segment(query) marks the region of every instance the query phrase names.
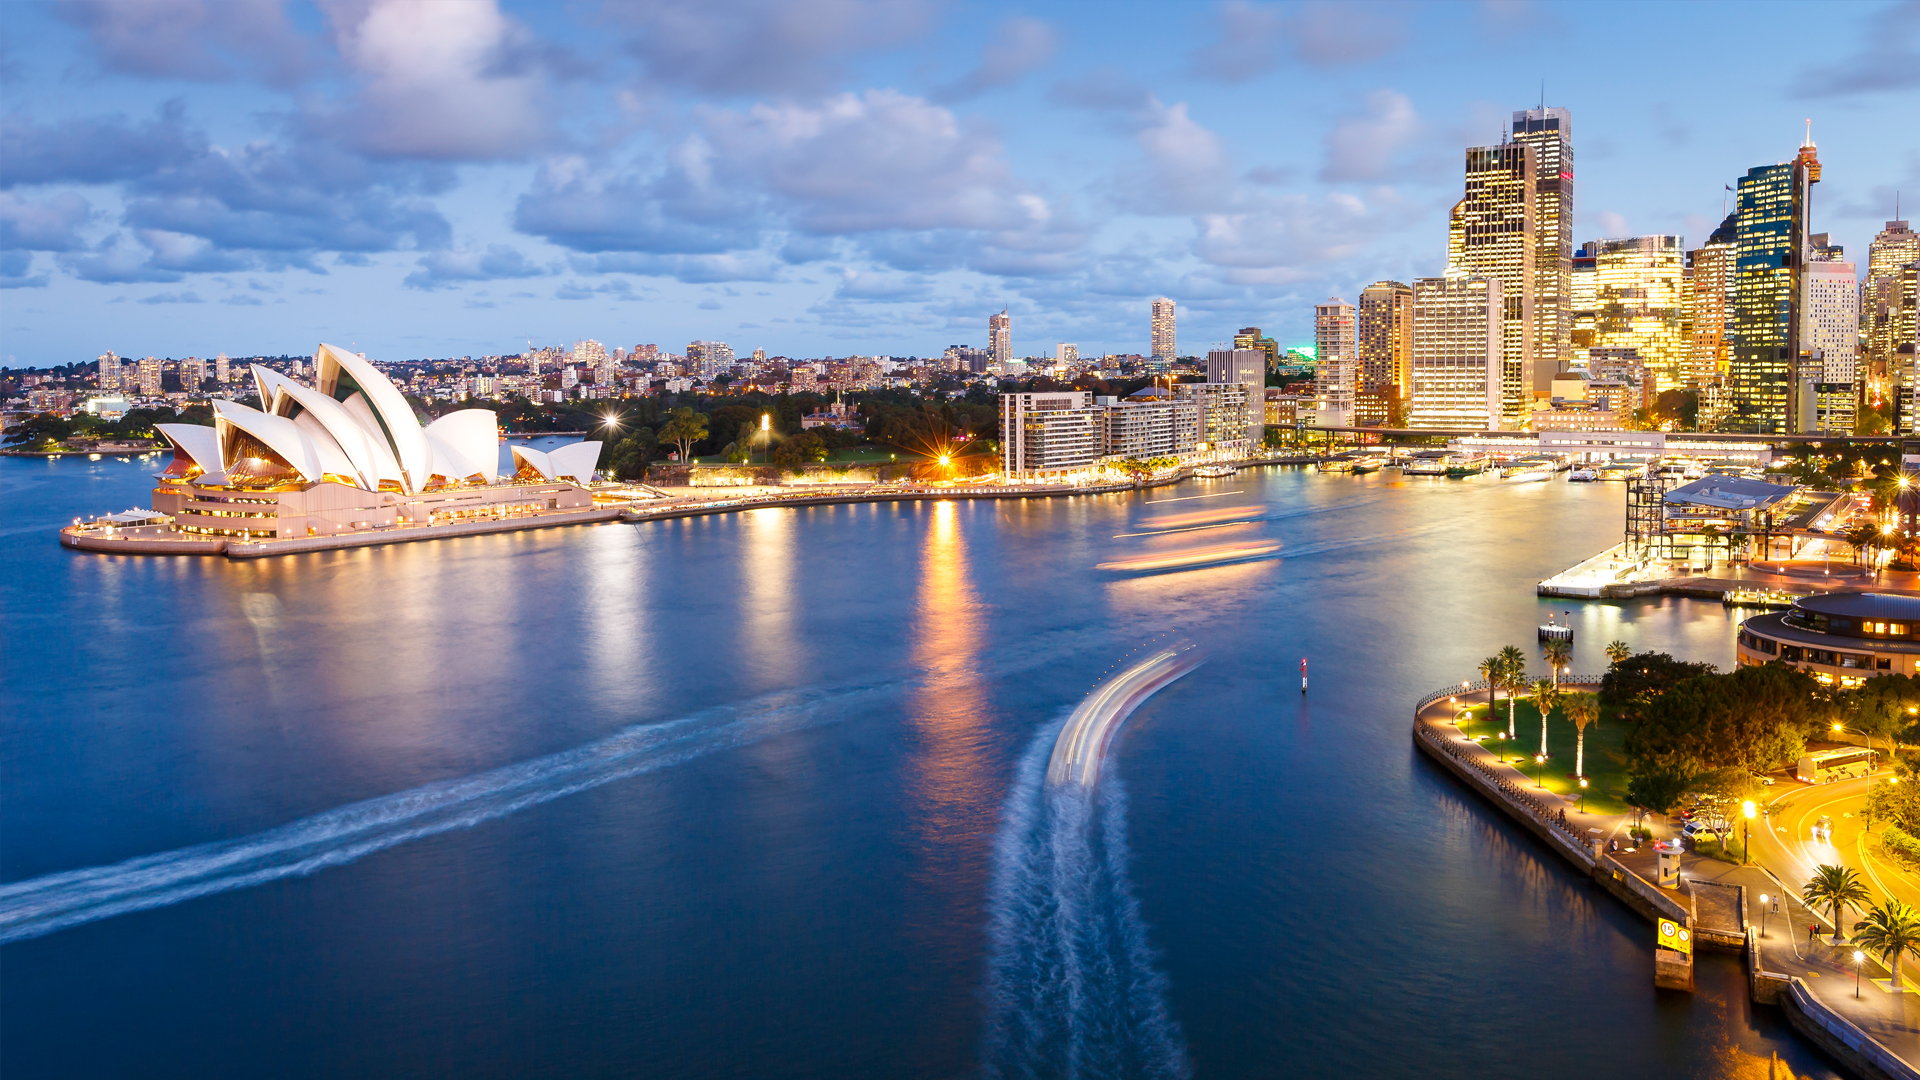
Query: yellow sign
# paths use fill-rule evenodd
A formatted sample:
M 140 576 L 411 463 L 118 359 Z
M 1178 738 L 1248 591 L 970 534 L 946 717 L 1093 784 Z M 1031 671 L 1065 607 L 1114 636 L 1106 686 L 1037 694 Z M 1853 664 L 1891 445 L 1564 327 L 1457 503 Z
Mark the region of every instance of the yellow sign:
M 1669 948 L 1691 955 L 1692 948 L 1689 930 L 1670 919 L 1661 918 L 1658 922 L 1658 946 Z

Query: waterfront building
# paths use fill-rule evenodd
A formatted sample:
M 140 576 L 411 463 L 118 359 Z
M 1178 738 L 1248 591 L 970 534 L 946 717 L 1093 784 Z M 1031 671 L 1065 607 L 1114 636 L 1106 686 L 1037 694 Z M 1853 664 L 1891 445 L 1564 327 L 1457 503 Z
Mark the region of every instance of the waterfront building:
M 1535 143 L 1508 140 L 1496 145 L 1469 148 L 1466 153 L 1464 198 L 1456 205 L 1448 271 L 1499 281 L 1503 300 L 1500 312 L 1500 417 L 1505 426 L 1520 427 L 1527 420 L 1534 397 L 1537 336 L 1534 319 L 1538 282 L 1536 261 L 1540 245 L 1536 199 L 1538 172 Z
M 1734 346 L 1728 367 L 1733 412 L 1728 424 L 1752 434 L 1788 434 L 1800 430 L 1800 397 L 1797 385 L 1801 327 L 1801 273 L 1808 254 L 1811 186 L 1821 178 L 1816 149 L 1809 135 L 1792 162 L 1751 168 L 1737 184 L 1738 211 L 1734 295 Z
M 1653 393 L 1686 384 L 1692 347 L 1686 324 L 1684 287 L 1684 241 L 1676 234 L 1600 240 L 1594 247 L 1596 267 L 1596 306 L 1592 348 L 1635 350 L 1657 383 Z
M 1003 472 L 1011 479 L 1043 478 L 1092 468 L 1102 455 L 1104 434 L 1102 410 L 1092 402 L 1090 393 L 1078 391 L 1000 394 L 1001 411 L 1000 424 Z
M 1439 277 L 1417 279 L 1414 283 L 1414 318 L 1412 383 L 1407 422 L 1409 427 L 1499 429 L 1503 426 L 1503 297 L 1501 281 L 1493 278 L 1455 273 Z
M 1111 460 L 1181 457 L 1193 453 L 1200 438 L 1200 404 L 1193 400 L 1176 400 L 1143 392 L 1124 400 L 1113 397 L 1100 397 L 1095 400 L 1101 412 L 1102 456 Z
M 1000 313 L 990 316 L 988 345 L 989 361 L 992 370 L 1003 370 L 1012 359 L 1010 314 L 1006 308 Z
M 1250 448 L 1257 448 L 1264 443 L 1264 415 L 1258 405 L 1264 397 L 1267 354 L 1260 349 L 1235 347 L 1227 350 L 1218 349 L 1210 350 L 1207 356 L 1206 381 L 1210 384 L 1238 384 L 1244 388 L 1246 405 L 1244 431 L 1236 438 L 1243 438 Z
M 1572 356 L 1571 319 L 1572 224 L 1574 209 L 1574 164 L 1570 109 L 1543 107 L 1512 112 L 1512 140 L 1533 148 L 1535 207 L 1535 246 L 1534 351 L 1538 369 L 1531 389 L 1541 391 L 1553 374 L 1566 368 Z
M 121 371 L 120 357 L 110 351 L 97 357 L 97 374 L 96 378 L 97 388 L 104 393 L 112 393 L 120 389 Z
M 1396 281 L 1378 281 L 1361 291 L 1356 314 L 1356 353 L 1357 367 L 1356 422 L 1380 425 L 1388 422 L 1392 414 L 1403 409 L 1411 387 L 1414 294 L 1411 287 Z
M 1152 301 L 1150 319 L 1150 357 L 1168 363 L 1177 358 L 1176 316 L 1175 301 L 1162 297 Z
M 1596 241 L 1590 241 L 1578 248 L 1572 256 L 1570 274 L 1570 309 L 1572 346 L 1577 351 L 1592 346 L 1595 326 L 1598 288 L 1597 277 Z
M 1198 410 L 1199 448 L 1214 456 L 1245 457 L 1263 441 L 1264 408 L 1263 393 L 1258 399 L 1253 395 L 1258 392 L 1243 382 L 1208 382 L 1199 383 L 1176 383 L 1173 388 L 1176 401 L 1190 401 Z
M 1346 426 L 1352 424 L 1357 384 L 1357 323 L 1355 307 L 1341 298 L 1331 298 L 1315 308 L 1316 359 L 1315 386 L 1317 422 L 1321 427 Z
M 588 489 L 602 444 L 579 442 L 546 453 L 514 445 L 515 474 L 505 485 L 497 472 L 498 438 L 494 412 L 482 409 L 452 411 L 422 428 L 399 388 L 362 356 L 323 344 L 316 357 L 312 388 L 256 364 L 251 371 L 263 408 L 255 409 L 225 399 L 213 402 L 215 425 L 157 424 L 175 451 L 153 494 L 153 509 L 172 516 L 174 531 L 202 536 L 260 539 L 334 535 L 375 528 L 434 524 L 591 507 Z
M 157 397 L 163 393 L 163 371 L 161 361 L 152 356 L 146 356 L 139 361 L 137 367 L 138 390 L 141 395 L 147 397 Z
M 1802 385 L 1813 384 L 1813 406 L 1801 412 L 1814 432 L 1848 435 L 1853 433 L 1858 382 L 1858 361 L 1860 330 L 1860 291 L 1854 264 L 1842 261 L 1818 259 L 1807 262 L 1803 279 L 1803 354 L 1808 358 Z
M 1914 675 L 1920 672 L 1920 597 L 1870 592 L 1817 594 L 1795 601 L 1789 611 L 1755 615 L 1743 621 L 1737 638 L 1736 663 L 1742 667 L 1781 661 L 1803 671 L 1829 687 L 1852 688 L 1877 675 Z

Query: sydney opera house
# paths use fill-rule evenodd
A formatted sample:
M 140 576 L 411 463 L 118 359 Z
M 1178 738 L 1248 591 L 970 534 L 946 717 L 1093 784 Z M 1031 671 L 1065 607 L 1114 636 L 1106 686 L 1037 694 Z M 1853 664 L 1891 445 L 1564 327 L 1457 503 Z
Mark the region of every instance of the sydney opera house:
M 330 536 L 367 530 L 484 521 L 593 507 L 590 484 L 602 444 L 584 441 L 546 452 L 514 445 L 512 475 L 501 474 L 496 414 L 483 408 L 451 412 L 423 426 L 399 389 L 360 355 L 322 344 L 314 357 L 315 380 L 311 388 L 258 365 L 251 368 L 262 406 L 257 409 L 222 399 L 213 403 L 215 426 L 157 425 L 175 451 L 153 494 L 153 509 L 172 518 L 170 532 L 180 536 L 256 540 Z

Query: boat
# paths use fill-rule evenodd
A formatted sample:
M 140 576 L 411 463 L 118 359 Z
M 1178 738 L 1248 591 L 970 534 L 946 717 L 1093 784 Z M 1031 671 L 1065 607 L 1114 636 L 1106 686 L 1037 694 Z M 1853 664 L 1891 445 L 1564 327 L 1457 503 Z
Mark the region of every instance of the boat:
M 1502 479 L 1517 482 L 1547 481 L 1553 478 L 1554 470 L 1552 461 L 1530 457 L 1517 462 L 1503 469 L 1501 473 Z
M 1389 459 L 1381 455 L 1369 455 L 1353 460 L 1349 471 L 1355 474 L 1366 474 L 1376 472 L 1388 464 Z
M 1201 465 L 1194 469 L 1193 476 L 1207 478 L 1220 478 L 1231 477 L 1237 473 L 1237 469 L 1234 465 L 1220 464 Z
M 1401 466 L 1403 476 L 1447 476 L 1449 457 L 1443 453 L 1416 456 L 1406 459 Z
M 1569 482 L 1590 482 L 1597 481 L 1600 477 L 1599 470 L 1590 466 L 1579 466 L 1570 470 L 1568 478 Z
M 1611 464 L 1600 468 L 1598 478 L 1602 481 L 1627 481 L 1645 475 L 1644 467 L 1637 464 Z
M 1329 458 L 1319 461 L 1317 467 L 1320 472 L 1329 472 L 1340 473 L 1352 471 L 1353 460 L 1349 458 Z
M 1448 460 L 1446 474 L 1450 478 L 1462 478 L 1479 475 L 1487 470 L 1490 464 L 1489 458 L 1483 455 L 1465 455 Z

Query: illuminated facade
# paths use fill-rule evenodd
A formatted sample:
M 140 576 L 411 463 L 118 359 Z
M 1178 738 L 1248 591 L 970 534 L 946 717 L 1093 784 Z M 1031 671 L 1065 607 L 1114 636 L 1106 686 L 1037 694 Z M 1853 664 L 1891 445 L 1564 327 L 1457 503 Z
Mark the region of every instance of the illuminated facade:
M 1538 223 L 1536 203 L 1538 171 L 1534 144 L 1508 141 L 1498 145 L 1470 148 L 1466 151 L 1465 196 L 1456 207 L 1450 246 L 1459 245 L 1458 257 L 1450 260 L 1449 271 L 1499 281 L 1501 298 L 1499 371 L 1501 395 L 1500 414 L 1504 426 L 1523 427 L 1532 408 L 1536 376 L 1535 300 L 1537 287 Z
M 1356 340 L 1357 371 L 1356 420 L 1361 423 L 1384 424 L 1403 408 L 1411 389 L 1411 375 L 1414 301 L 1412 288 L 1397 281 L 1379 281 L 1362 290 L 1357 307 Z
M 1913 342 L 1911 301 L 1903 303 L 1901 281 L 1903 268 L 1920 262 L 1920 234 L 1913 231 L 1906 220 L 1890 220 L 1870 245 L 1863 308 L 1865 358 L 1871 377 L 1891 383 L 1898 382 L 1911 385 L 1913 380 L 1897 369 L 1895 360 L 1900 344 Z
M 1595 253 L 1597 242 L 1590 241 L 1576 250 L 1572 260 L 1571 277 L 1571 336 L 1575 352 L 1593 346 L 1597 302 L 1597 265 Z
M 1316 411 L 1320 414 L 1319 423 L 1324 426 L 1346 426 L 1352 422 L 1357 387 L 1357 322 L 1355 307 L 1339 297 L 1315 306 L 1316 364 L 1315 381 Z
M 1418 279 L 1413 283 L 1414 311 L 1412 386 L 1407 419 L 1408 427 L 1502 429 L 1502 313 L 1504 309 L 1502 287 L 1497 279 L 1451 273 L 1443 277 Z
M 1232 439 L 1246 442 L 1249 448 L 1261 446 L 1264 441 L 1264 413 L 1256 404 L 1264 401 L 1266 354 L 1263 350 L 1237 347 L 1233 349 L 1211 349 L 1207 356 L 1207 384 L 1233 384 L 1243 388 L 1244 394 L 1241 410 L 1242 428 Z M 1214 435 L 1208 435 L 1208 441 L 1214 441 Z
M 1275 368 L 1281 363 L 1281 352 L 1276 339 L 1264 335 L 1260 327 L 1243 327 L 1238 330 L 1233 339 L 1234 349 L 1257 349 L 1263 353 L 1268 370 Z
M 1802 349 L 1818 372 L 1808 371 L 1816 386 L 1812 431 L 1852 435 L 1855 421 L 1854 402 L 1858 391 L 1859 315 L 1860 293 L 1854 265 L 1844 261 L 1814 260 L 1807 262 L 1803 276 Z
M 1103 456 L 1104 436 L 1103 410 L 1095 405 L 1089 392 L 1067 392 L 1000 394 L 1001 412 L 1000 422 L 1003 470 L 1010 479 L 1037 478 L 1089 469 Z
M 1737 215 L 1729 215 L 1701 247 L 1689 254 L 1691 277 L 1688 295 L 1690 334 L 1687 387 L 1703 391 L 1724 387 L 1730 369 L 1731 339 L 1732 289 L 1737 251 Z M 1700 427 L 1708 428 L 1704 418 Z
M 1593 347 L 1613 350 L 1634 349 L 1658 383 L 1656 392 L 1686 384 L 1691 351 L 1684 301 L 1684 246 L 1681 236 L 1661 235 L 1599 241 L 1596 246 L 1596 310 Z
M 1240 382 L 1210 382 L 1201 383 L 1176 383 L 1174 389 L 1176 402 L 1189 401 L 1197 408 L 1200 440 L 1210 454 L 1241 458 L 1260 444 L 1259 436 L 1264 420 L 1264 394 L 1259 399 L 1260 407 L 1253 407 L 1252 388 Z
M 1880 593 L 1833 593 L 1810 596 L 1794 602 L 1791 611 L 1752 616 L 1743 622 L 1737 639 L 1736 664 L 1743 667 L 1781 661 L 1807 673 L 1824 684 L 1852 688 L 1877 675 L 1920 673 L 1920 598 Z
M 988 350 L 991 364 L 996 365 L 995 370 L 1005 370 L 1005 366 L 1012 360 L 1011 335 L 1011 320 L 1007 309 L 989 317 L 989 346 Z
M 1808 221 L 1811 185 L 1820 179 L 1820 167 L 1810 137 L 1792 162 L 1753 168 L 1738 182 L 1737 252 L 1733 287 L 1734 345 L 1729 367 L 1732 414 L 1728 423 L 1739 430 L 1760 434 L 1788 434 L 1800 430 L 1797 359 L 1800 349 L 1800 274 L 1808 249 Z
M 1161 297 L 1152 301 L 1150 321 L 1150 354 L 1153 358 L 1164 361 L 1171 361 L 1177 358 L 1176 317 L 1175 302 L 1168 298 Z
M 1513 112 L 1511 140 L 1534 148 L 1535 205 L 1535 295 L 1534 300 L 1535 356 L 1538 367 L 1533 389 L 1542 389 L 1541 379 L 1565 369 L 1572 355 L 1571 286 L 1574 167 L 1570 111 L 1564 108 L 1544 107 Z

